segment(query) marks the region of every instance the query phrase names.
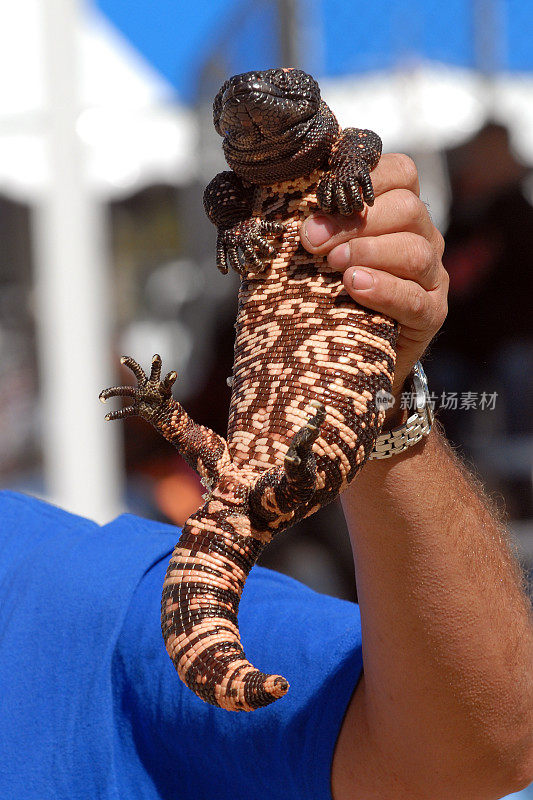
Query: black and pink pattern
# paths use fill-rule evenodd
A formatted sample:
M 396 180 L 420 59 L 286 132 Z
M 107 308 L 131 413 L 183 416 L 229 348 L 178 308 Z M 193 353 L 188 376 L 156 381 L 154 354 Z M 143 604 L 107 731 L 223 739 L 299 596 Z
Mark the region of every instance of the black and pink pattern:
M 239 636 L 237 611 L 246 578 L 264 546 L 279 533 L 335 498 L 353 479 L 372 451 L 384 417 L 376 404 L 376 392 L 391 389 L 395 360 L 396 325 L 391 319 L 358 306 L 346 292 L 338 276 L 324 269 L 324 260 L 310 255 L 299 243 L 299 228 L 306 216 L 321 207 L 349 214 L 374 200 L 369 172 L 379 160 L 379 138 L 371 132 L 349 129 L 342 134 L 308 75 L 298 96 L 299 70 L 272 70 L 238 76 L 225 83 L 215 102 L 215 125 L 226 128 L 225 152 L 239 151 L 239 160 L 208 185 L 204 200 L 207 213 L 218 228 L 217 265 L 225 273 L 230 267 L 241 273 L 230 413 L 227 441 L 192 421 L 171 395 L 175 372 L 160 381 L 161 360 L 155 355 L 149 379 L 133 359 L 124 360 L 137 377 L 137 387 L 114 387 L 103 392 L 101 398 L 125 395 L 133 399 L 130 406 L 107 416 L 109 420 L 137 413 L 152 423 L 199 473 L 208 491 L 204 505 L 188 519 L 167 570 L 162 599 L 162 629 L 166 646 L 181 679 L 203 700 L 229 710 L 250 710 L 268 704 L 287 693 L 288 683 L 284 677 L 259 671 L 246 660 Z M 265 181 L 269 161 L 261 150 L 262 116 L 257 112 L 258 96 L 266 104 L 272 126 L 277 105 L 285 103 L 284 91 L 295 107 L 285 111 L 285 124 L 279 135 L 286 150 L 290 127 L 308 125 L 307 135 L 294 136 L 294 152 L 283 152 L 281 182 Z M 301 148 L 305 144 L 307 156 L 302 165 Z M 247 113 L 254 123 L 248 130 Z M 272 135 L 266 148 L 271 154 Z M 247 135 L 253 139 L 246 151 Z

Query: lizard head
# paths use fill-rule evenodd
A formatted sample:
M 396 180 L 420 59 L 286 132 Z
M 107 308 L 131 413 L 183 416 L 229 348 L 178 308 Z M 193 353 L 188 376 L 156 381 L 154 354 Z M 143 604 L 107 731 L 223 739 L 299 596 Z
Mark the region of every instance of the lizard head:
M 304 72 L 297 69 L 270 69 L 263 71 L 253 71 L 236 75 L 225 82 L 216 96 L 213 107 L 215 128 L 220 135 L 231 140 L 236 144 L 247 142 L 251 144 L 275 137 L 286 136 L 288 132 L 296 133 L 320 109 L 320 90 L 315 80 Z
M 306 143 L 309 152 L 309 133 L 313 129 L 315 141 L 326 135 L 326 128 L 318 126 L 322 115 L 331 113 L 321 98 L 319 86 L 311 76 L 298 69 L 275 68 L 263 71 L 253 71 L 233 76 L 223 84 L 216 96 L 213 108 L 214 125 L 218 133 L 224 138 L 223 147 L 229 165 L 236 173 L 253 182 L 263 183 L 270 182 L 273 176 L 279 179 L 304 174 L 298 169 L 294 173 L 295 159 Z M 277 168 L 282 164 L 290 164 L 292 158 L 293 176 Z M 311 164 L 309 171 L 319 164 Z

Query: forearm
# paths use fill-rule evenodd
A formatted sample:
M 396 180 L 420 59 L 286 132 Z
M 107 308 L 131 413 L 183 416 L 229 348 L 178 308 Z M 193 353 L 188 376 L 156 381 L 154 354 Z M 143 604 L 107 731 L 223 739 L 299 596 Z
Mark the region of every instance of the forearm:
M 525 751 L 531 753 L 533 639 L 528 602 L 522 589 L 521 577 L 503 531 L 465 471 L 459 467 L 441 435 L 435 429 L 427 440 L 404 454 L 388 460 L 370 462 L 342 498 L 353 547 L 359 601 L 362 613 L 364 665 L 363 704 L 369 736 L 379 738 L 380 748 L 400 770 L 411 769 L 424 780 L 430 776 L 446 784 L 447 776 L 471 770 L 473 783 L 482 794 L 484 785 L 494 788 L 494 774 L 514 762 L 522 765 Z
M 532 687 L 533 638 L 529 606 L 521 586 L 521 576 L 508 547 L 505 534 L 468 475 L 458 464 L 435 429 L 426 441 L 391 459 L 369 462 L 342 497 L 352 542 L 363 627 L 364 675 L 346 712 L 335 753 L 332 776 L 334 797 L 339 800 L 458 800 L 488 800 L 508 794 L 533 775 Z M 376 201 L 363 215 L 308 218 L 300 231 L 302 244 L 310 253 L 327 256 L 329 268 L 342 273 L 345 291 L 357 302 L 399 321 L 394 388 L 395 394 L 446 318 L 449 279 L 442 263 L 444 241 L 419 196 L 420 188 L 415 164 L 403 154 L 385 154 L 371 175 Z

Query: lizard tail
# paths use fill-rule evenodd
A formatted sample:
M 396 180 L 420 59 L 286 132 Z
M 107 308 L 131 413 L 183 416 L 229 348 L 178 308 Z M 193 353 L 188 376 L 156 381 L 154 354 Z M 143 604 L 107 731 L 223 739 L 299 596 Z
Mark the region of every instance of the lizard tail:
M 287 692 L 289 684 L 282 676 L 265 674 L 252 666 L 246 658 L 240 641 L 237 614 L 244 583 L 264 544 L 255 537 L 238 535 L 230 520 L 232 509 L 217 500 L 216 509 L 209 499 L 203 508 L 189 518 L 171 557 L 163 588 L 161 625 L 167 651 L 182 681 L 199 697 L 210 704 L 234 711 L 248 711 L 270 704 Z

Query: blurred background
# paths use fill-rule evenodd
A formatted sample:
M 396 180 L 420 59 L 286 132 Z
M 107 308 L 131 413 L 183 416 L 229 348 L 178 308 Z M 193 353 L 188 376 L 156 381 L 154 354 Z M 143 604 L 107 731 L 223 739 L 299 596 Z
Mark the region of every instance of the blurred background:
M 451 275 L 449 319 L 424 360 L 437 412 L 451 439 L 477 471 L 506 514 L 530 579 L 533 560 L 533 328 L 532 324 L 533 180 L 533 5 L 515 0 L 402 0 L 357 4 L 344 0 L 211 0 L 207 3 L 136 0 L 18 0 L 0 9 L 0 60 L 3 77 L 0 90 L 0 486 L 35 494 L 103 523 L 124 510 L 179 524 L 199 505 L 203 489 L 194 473 L 148 425 L 135 420 L 107 425 L 97 395 L 103 387 L 131 381 L 130 373 L 120 370 L 119 356 L 130 353 L 147 368 L 154 352 L 162 354 L 164 367 L 180 373 L 174 393 L 196 420 L 225 435 L 238 281 L 235 275 L 221 276 L 214 266 L 215 231 L 202 212 L 202 189 L 224 165 L 220 140 L 212 128 L 211 105 L 220 84 L 233 73 L 281 65 L 301 67 L 319 79 L 323 95 L 343 126 L 369 127 L 381 133 L 385 151 L 409 152 L 419 166 L 423 198 L 448 243 L 444 262 Z M 351 555 L 340 506 L 334 504 L 287 534 L 266 551 L 263 564 L 291 574 L 319 590 L 355 599 Z

